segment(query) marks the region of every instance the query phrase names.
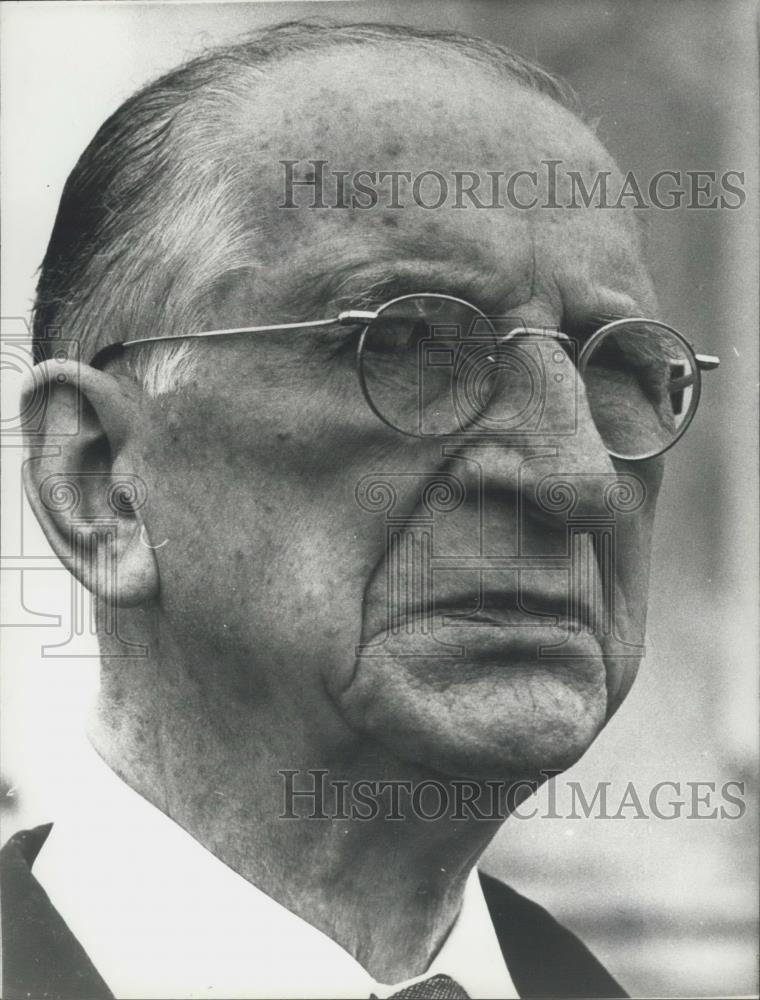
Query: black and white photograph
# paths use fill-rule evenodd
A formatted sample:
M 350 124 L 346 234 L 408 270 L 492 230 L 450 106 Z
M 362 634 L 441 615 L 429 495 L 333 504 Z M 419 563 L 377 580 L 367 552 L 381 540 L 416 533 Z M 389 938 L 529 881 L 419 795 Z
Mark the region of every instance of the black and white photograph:
M 0 619 L 0 995 L 7 1000 L 446 1000 L 758 997 L 759 416 L 758 9 L 751 0 L 111 0 L 0 2 L 2 611 Z

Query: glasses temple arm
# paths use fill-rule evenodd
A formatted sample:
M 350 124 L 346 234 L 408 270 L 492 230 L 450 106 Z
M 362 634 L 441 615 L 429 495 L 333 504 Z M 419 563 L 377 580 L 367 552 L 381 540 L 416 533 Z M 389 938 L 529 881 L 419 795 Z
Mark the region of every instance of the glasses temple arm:
M 96 367 L 121 354 L 126 348 L 152 343 L 225 336 L 237 334 L 275 332 L 300 329 L 320 328 L 332 325 L 357 325 L 368 322 L 376 318 L 377 312 L 352 310 L 342 312 L 336 317 L 314 321 L 251 327 L 233 328 L 169 335 L 158 337 L 149 337 L 114 343 L 106 346 L 96 353 L 90 362 L 91 366 Z

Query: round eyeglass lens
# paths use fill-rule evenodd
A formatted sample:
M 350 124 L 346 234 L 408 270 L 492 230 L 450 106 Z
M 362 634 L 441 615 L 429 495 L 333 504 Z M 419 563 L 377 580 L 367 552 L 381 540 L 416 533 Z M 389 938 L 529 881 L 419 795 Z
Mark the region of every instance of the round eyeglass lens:
M 491 323 L 477 308 L 462 300 L 443 295 L 428 294 L 405 296 L 394 300 L 382 307 L 377 316 L 364 330 L 358 345 L 358 369 L 363 392 L 372 410 L 388 425 L 405 434 L 424 437 L 454 434 L 470 429 L 481 420 L 492 395 L 498 366 L 497 336 Z
M 670 448 L 686 430 L 694 414 L 699 399 L 700 377 L 693 351 L 683 337 L 671 328 L 652 321 L 633 319 L 612 322 L 594 334 L 584 348 L 580 359 L 589 407 L 600 436 L 612 456 L 632 460 L 652 457 Z

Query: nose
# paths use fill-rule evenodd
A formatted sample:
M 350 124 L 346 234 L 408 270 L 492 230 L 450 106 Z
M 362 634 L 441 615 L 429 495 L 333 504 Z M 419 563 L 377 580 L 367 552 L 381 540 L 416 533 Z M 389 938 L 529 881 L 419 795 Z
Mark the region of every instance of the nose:
M 635 528 L 636 514 L 648 495 L 644 481 L 632 471 L 617 471 L 592 418 L 582 379 L 574 363 L 575 344 L 566 338 L 528 331 L 510 342 L 511 355 L 497 379 L 487 405 L 487 423 L 492 432 L 490 438 L 474 438 L 456 451 L 470 486 L 479 483 L 482 550 L 495 568 L 503 555 L 517 572 L 518 586 L 522 571 L 539 571 L 539 580 L 552 582 L 540 574 L 548 572 L 566 589 L 571 615 L 590 631 L 605 636 L 605 648 L 631 655 L 631 643 L 619 637 L 627 631 L 617 621 L 626 617 L 625 602 L 618 586 L 626 572 L 616 557 Z M 531 371 L 533 398 L 524 397 L 519 412 L 514 397 Z
M 494 357 L 494 384 L 478 424 L 484 435 L 462 450 L 480 466 L 484 491 L 489 496 L 506 491 L 519 497 L 524 514 L 541 521 L 609 515 L 610 491 L 620 487 L 621 479 L 593 421 L 582 379 L 575 364 L 576 344 L 564 335 L 551 329 L 522 327 L 501 337 Z

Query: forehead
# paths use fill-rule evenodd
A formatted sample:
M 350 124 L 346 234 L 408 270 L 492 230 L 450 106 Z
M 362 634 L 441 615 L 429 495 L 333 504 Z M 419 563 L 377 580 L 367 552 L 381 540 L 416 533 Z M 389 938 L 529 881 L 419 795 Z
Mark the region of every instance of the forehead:
M 278 281 L 297 270 L 303 277 L 329 268 L 345 293 L 362 284 L 363 274 L 392 263 L 419 274 L 429 290 L 467 291 L 456 285 L 456 275 L 473 272 L 492 288 L 494 308 L 500 293 L 519 299 L 538 294 L 566 306 L 573 297 L 593 297 L 602 289 L 645 306 L 652 295 L 639 255 L 637 226 L 627 210 L 550 207 L 547 161 L 559 161 L 557 201 L 566 202 L 565 182 L 571 170 L 580 173 L 588 190 L 601 170 L 618 177 L 618 169 L 600 142 L 575 116 L 550 99 L 456 52 L 428 50 L 396 43 L 376 47 L 347 47 L 301 55 L 271 70 L 257 86 L 242 122 L 243 154 L 250 165 L 250 206 L 253 224 L 268 236 L 261 244 L 260 266 L 278 273 Z M 311 208 L 313 187 L 293 187 L 296 208 L 284 208 L 286 176 L 283 160 L 294 161 L 293 180 L 314 181 L 313 161 L 322 161 L 326 208 Z M 447 183 L 450 197 L 438 208 L 424 207 L 435 202 L 439 182 L 424 181 L 419 205 L 406 175 L 414 179 L 427 171 L 437 171 Z M 369 180 L 380 192 L 373 208 L 350 207 L 358 185 Z M 526 174 L 515 183 L 514 196 L 524 204 L 537 195 L 539 206 L 525 211 L 505 198 L 506 184 L 521 171 L 536 172 L 536 183 Z M 456 204 L 456 185 L 477 186 L 479 209 L 464 195 Z M 392 203 L 390 174 L 399 174 L 401 209 Z M 338 207 L 338 177 L 346 207 Z

